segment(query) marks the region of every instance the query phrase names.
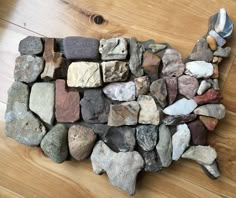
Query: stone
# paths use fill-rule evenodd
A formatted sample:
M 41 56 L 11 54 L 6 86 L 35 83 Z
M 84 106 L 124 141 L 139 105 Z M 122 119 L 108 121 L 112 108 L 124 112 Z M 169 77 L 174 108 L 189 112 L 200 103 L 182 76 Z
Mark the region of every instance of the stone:
M 153 81 L 150 87 L 150 92 L 152 95 L 163 108 L 167 105 L 167 90 L 166 86 L 165 79 L 162 78 L 162 79 L 155 80 L 154 83 Z
M 187 123 L 192 121 L 196 119 L 197 117 L 197 115 L 195 114 L 189 114 L 185 115 L 173 115 L 165 117 L 162 121 L 165 125 L 177 125 Z
M 25 84 L 20 82 L 14 82 L 11 86 L 8 92 L 8 96 L 7 107 L 5 115 L 5 135 L 14 139 L 20 143 L 25 144 L 31 146 L 38 146 L 46 133 L 46 129 L 42 123 L 28 110 L 29 91 L 29 87 Z
M 129 44 L 129 54 L 130 52 L 129 67 L 130 69 L 132 74 L 134 74 L 134 76 L 139 77 L 143 75 L 144 73 L 142 67 L 142 58 L 144 50 L 144 48 L 135 38 L 131 38 Z
M 218 119 L 223 119 L 225 116 L 225 109 L 224 105 L 220 104 L 208 104 L 200 106 L 194 110 L 194 113 L 198 115 L 201 115 L 211 117 Z
M 200 95 L 201 95 L 210 88 L 211 88 L 211 83 L 210 83 L 206 80 L 202 80 L 197 91 L 197 94 Z
M 218 79 L 213 79 L 212 83 L 212 87 L 216 90 L 220 90 L 219 85 L 219 83 Z
M 168 77 L 166 78 L 165 79 L 166 86 L 167 92 L 168 103 L 169 105 L 172 104 L 175 100 L 176 98 L 178 93 L 178 89 L 177 78 L 175 77 Z
M 191 113 L 197 106 L 196 102 L 195 101 L 191 99 L 189 100 L 185 98 L 183 98 L 181 99 L 176 101 L 176 102 L 169 106 L 164 109 L 163 112 L 168 115 L 187 115 Z
M 59 79 L 58 78 L 55 82 L 55 115 L 57 122 L 68 122 L 72 123 L 78 121 L 80 118 L 80 95 L 78 91 L 76 90 L 66 90 L 66 84 L 65 80 Z
M 171 133 L 169 129 L 166 125 L 162 124 L 159 128 L 159 140 L 156 146 L 156 150 L 160 158 L 161 163 L 162 167 L 169 167 L 172 161 L 172 144 Z
M 63 58 L 62 57 L 62 62 L 60 67 L 55 69 L 54 78 L 55 79 L 67 79 L 67 75 L 69 66 L 71 63 L 71 61 L 67 59 Z
M 122 152 L 116 153 L 114 152 L 107 146 L 102 141 L 98 141 L 93 150 L 91 157 L 92 166 L 93 170 L 96 174 L 101 174 L 105 172 L 106 172 L 110 182 L 112 185 L 117 187 L 125 191 L 130 195 L 134 195 L 135 194 L 135 190 L 137 174 L 141 171 L 144 166 L 144 162 L 142 158 L 138 152 L 137 151 L 129 152 Z
M 173 49 L 167 49 L 165 52 L 163 57 L 162 58 L 163 65 L 162 74 L 165 76 L 173 77 L 177 77 L 183 74 L 185 66 L 184 65 L 182 61 L 182 59 L 181 54 L 177 51 Z
M 143 61 L 142 65 L 144 72 L 145 73 L 150 77 L 151 81 L 157 80 L 158 78 L 158 74 L 160 62 L 161 61 L 159 57 L 156 55 L 148 51 L 145 51 L 143 55 Z
M 70 87 L 93 88 L 100 87 L 102 84 L 102 80 L 100 72 L 100 64 L 95 62 L 72 62 L 69 66 L 68 70 L 67 79 L 67 85 Z
M 30 55 L 22 55 L 24 56 L 19 56 L 17 57 L 15 62 L 14 77 L 16 81 L 19 81 L 27 83 L 31 83 L 37 80 L 38 76 L 40 75 L 43 70 L 44 66 L 44 62 L 42 58 Z
M 148 93 L 149 92 L 150 82 L 149 78 L 146 76 L 141 76 L 143 77 L 139 77 L 134 79 L 136 90 L 136 97 L 138 97 L 140 95 L 144 95 Z
M 90 123 L 106 123 L 108 120 L 108 115 L 110 107 L 111 102 L 107 99 L 105 98 L 103 93 L 101 89 L 88 89 L 84 91 L 84 96 L 80 102 L 81 107 L 81 111 L 82 115 L 84 121 Z
M 136 96 L 135 89 L 135 83 L 132 81 L 128 81 L 130 82 L 121 82 L 113 83 L 106 85 L 103 89 L 104 94 L 109 98 L 112 100 L 121 101 L 131 101 L 135 100 L 135 94 Z
M 217 48 L 217 44 L 215 38 L 210 35 L 208 35 L 206 39 L 207 39 L 207 42 L 212 51 L 215 51 Z
M 223 46 L 224 46 L 226 42 L 227 41 L 223 38 L 217 33 L 213 30 L 210 30 L 209 33 L 209 35 L 213 37 L 216 41 L 218 46 L 222 47 Z
M 201 165 L 202 168 L 205 173 L 208 177 L 212 179 L 216 179 L 220 177 L 220 171 L 219 173 L 218 162 L 217 164 L 216 160 L 210 165 Z
M 110 105 L 110 110 L 108 118 L 108 125 L 110 126 L 114 126 L 131 125 L 136 125 L 138 121 L 138 116 L 140 108 L 139 104 L 135 101 L 130 101 L 132 102 L 126 102 L 119 104 L 114 105 Z
M 142 124 L 147 124 L 158 125 L 160 121 L 160 111 L 157 106 L 152 96 L 146 95 L 140 95 L 137 100 L 140 106 L 140 110 L 139 115 L 138 122 Z
M 186 63 L 186 67 L 185 74 L 192 76 L 196 78 L 207 78 L 211 76 L 212 76 L 213 72 L 213 65 L 210 63 L 208 63 L 204 61 L 194 61 Z
M 29 105 L 30 110 L 37 114 L 43 121 L 51 125 L 53 124 L 54 120 L 54 99 L 55 95 L 54 92 L 55 88 L 54 83 L 44 82 L 42 82 L 33 84 L 31 89 Z
M 37 55 L 41 53 L 42 53 L 43 49 L 43 46 L 41 38 L 32 36 L 27 36 L 27 37 L 20 41 L 18 51 L 19 51 L 21 55 Z
M 200 120 L 209 131 L 214 131 L 214 130 L 216 127 L 218 123 L 218 119 L 204 116 L 199 116 L 199 118 Z
M 106 62 L 102 62 L 101 64 L 102 68 L 103 82 L 113 82 L 122 81 L 126 81 L 129 76 L 129 67 L 127 62 L 117 61 L 110 61 Z
M 99 59 L 99 40 L 98 40 L 94 38 L 87 38 L 76 36 L 70 36 L 72 37 L 68 37 L 64 38 L 63 42 L 64 50 L 65 57 L 68 59 L 75 60 L 86 60 L 95 61 Z
M 120 127 L 110 127 L 107 132 L 103 140 L 109 147 L 111 149 L 116 152 L 124 152 L 133 151 L 136 144 L 135 133 L 135 129 L 130 127 L 124 126 Z
M 53 161 L 57 163 L 61 163 L 65 161 L 67 159 L 68 153 L 68 135 L 67 128 L 62 124 L 57 124 L 45 135 L 40 144 L 40 146 L 46 156 L 47 156 Z
M 99 51 L 101 55 L 101 59 L 104 60 L 122 60 L 126 59 L 128 53 L 127 46 L 127 42 L 125 38 L 117 37 L 118 38 L 102 39 L 100 41 Z
M 212 62 L 214 64 L 220 64 L 218 63 L 222 62 L 223 58 L 221 57 L 214 56 Z
M 190 131 L 187 125 L 185 124 L 180 124 L 182 125 L 177 125 L 177 129 L 175 133 L 172 137 L 172 149 L 173 147 L 172 154 L 172 160 L 178 160 L 184 152 L 185 150 L 189 145 L 191 136 Z
M 198 96 L 195 96 L 194 99 L 197 104 L 200 105 L 211 103 L 219 103 L 222 98 L 223 97 L 221 97 L 219 92 L 212 88 L 210 89 L 202 95 Z
M 213 75 L 210 77 L 215 78 L 219 78 L 219 69 L 217 64 L 213 64 Z
M 211 30 L 215 29 L 215 25 L 218 15 L 218 13 L 215 13 L 215 14 L 209 17 L 208 24 L 208 32 Z
M 155 44 L 155 40 L 152 39 L 148 39 L 150 40 L 142 41 L 139 43 L 144 47 L 145 51 L 149 50 L 150 49 L 149 46 Z
M 225 57 L 223 58 L 228 57 L 229 57 L 231 50 L 231 48 L 230 47 L 226 47 L 224 48 L 218 47 L 216 51 L 214 52 L 214 56 Z
M 217 157 L 217 154 L 214 148 L 210 146 L 205 146 L 199 145 L 197 146 L 190 146 L 188 150 L 182 155 L 182 158 L 190 159 L 195 161 L 203 165 L 210 165 L 214 162 Z
M 63 62 L 62 53 L 56 52 L 55 51 L 56 42 L 54 38 L 45 38 L 44 46 L 44 50 L 43 57 L 45 61 L 45 65 L 43 73 L 41 74 L 41 78 L 45 80 L 50 80 L 54 79 L 55 74 L 55 70 L 61 67 L 61 66 Z
M 156 53 L 163 50 L 167 48 L 167 46 L 163 44 L 150 44 L 149 47 L 153 53 Z
M 158 127 L 154 125 L 138 125 L 136 128 L 136 136 L 137 144 L 145 151 L 152 151 L 155 147 L 157 143 L 158 135 Z
M 86 159 L 90 155 L 96 140 L 96 135 L 92 129 L 79 125 L 74 125 L 70 127 L 68 131 L 68 137 L 69 153 L 70 151 L 71 156 L 77 160 L 82 160 Z
M 194 77 L 192 77 L 187 75 L 183 75 L 178 78 L 178 89 L 180 94 L 188 98 L 188 99 L 192 99 L 196 94 L 199 87 L 199 85 L 198 80 Z

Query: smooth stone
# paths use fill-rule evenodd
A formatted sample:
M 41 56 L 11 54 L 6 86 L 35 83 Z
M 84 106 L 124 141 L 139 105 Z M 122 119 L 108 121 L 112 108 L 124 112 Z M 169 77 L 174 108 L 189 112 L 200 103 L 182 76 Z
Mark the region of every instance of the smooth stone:
M 130 101 L 132 102 L 126 102 L 119 104 L 114 105 L 110 105 L 110 110 L 108 118 L 108 125 L 110 126 L 114 126 L 131 125 L 136 125 L 138 121 L 138 116 L 140 109 L 139 103 L 135 101 Z
M 205 127 L 200 120 L 196 119 L 198 120 L 196 120 L 192 122 L 188 123 L 188 128 L 190 129 L 191 135 L 191 145 L 206 145 L 207 143 L 207 139 L 208 135 L 207 131 Z
M 217 91 L 219 91 L 220 90 L 219 85 L 219 80 L 217 79 L 207 79 L 207 83 L 208 82 L 213 86 L 211 87 Z
M 135 90 L 135 83 L 132 81 L 128 81 L 130 82 L 125 82 L 113 83 L 109 84 L 103 88 L 103 91 L 105 95 L 109 98 L 113 100 L 122 101 L 131 101 L 135 100 L 136 95 Z
M 92 166 L 93 170 L 96 174 L 101 174 L 105 172 L 107 173 L 110 183 L 115 186 L 123 190 L 124 191 L 128 192 L 129 195 L 133 195 L 135 194 L 135 190 L 137 174 L 141 171 L 144 166 L 144 162 L 141 156 L 140 155 L 137 151 L 129 152 L 122 152 L 116 153 L 114 152 L 107 146 L 101 141 L 99 141 L 94 148 L 91 157 Z
M 163 79 L 160 79 L 153 81 L 151 85 L 150 86 L 150 92 L 151 94 L 163 108 L 167 105 L 167 90 L 166 86 L 165 79 L 161 78 Z
M 197 115 L 195 114 L 189 114 L 185 115 L 173 115 L 165 117 L 162 121 L 165 125 L 175 125 L 187 123 L 192 121 L 196 119 L 197 117 Z
M 88 89 L 84 91 L 84 96 L 81 100 L 80 102 L 81 108 L 81 112 L 83 120 L 89 123 L 106 123 L 108 120 L 108 115 L 110 107 L 111 102 L 107 99 L 104 96 L 102 89 Z
M 136 97 L 138 97 L 140 95 L 144 95 L 148 93 L 149 92 L 150 82 L 149 78 L 146 76 L 141 76 L 143 77 L 139 77 L 134 79 L 136 90 Z
M 178 85 L 177 78 L 175 77 L 169 77 L 165 78 L 167 92 L 168 104 L 171 105 L 176 99 L 178 92 Z
M 68 141 L 69 149 L 71 156 L 77 160 L 83 160 L 87 158 L 90 155 L 96 140 L 96 135 L 92 129 L 90 128 L 79 125 L 74 125 L 70 127 L 68 131 Z
M 172 137 L 172 146 L 173 150 L 172 151 L 172 160 L 176 160 L 175 161 L 179 159 L 185 150 L 189 145 L 190 140 L 191 136 L 190 131 L 187 125 L 185 124 L 180 124 L 182 125 L 177 125 L 177 128 L 175 133 Z
M 217 64 L 213 64 L 213 76 L 212 74 L 211 78 L 219 78 L 219 68 Z
M 51 125 L 53 124 L 54 120 L 54 95 L 55 88 L 54 83 L 53 83 L 42 82 L 33 84 L 31 89 L 29 105 L 30 110 L 37 114 L 43 121 Z
M 202 80 L 197 91 L 197 94 L 200 95 L 201 95 L 205 92 L 210 88 L 211 88 L 211 83 L 210 83 L 206 80 Z
M 166 167 L 170 166 L 170 165 L 172 161 L 172 144 L 171 133 L 169 129 L 166 125 L 162 124 L 159 128 L 159 140 L 156 146 L 156 150 L 160 158 L 161 163 L 162 167 Z
M 27 36 L 27 37 L 20 41 L 18 51 L 19 51 L 21 55 L 37 55 L 41 53 L 42 53 L 43 49 L 43 46 L 41 38 L 32 36 Z
M 178 78 L 178 87 L 179 93 L 188 98 L 188 99 L 192 99 L 196 94 L 199 87 L 199 85 L 198 80 L 194 77 L 192 77 L 187 75 L 183 75 Z
M 122 60 L 126 59 L 128 53 L 127 46 L 127 42 L 125 38 L 117 37 L 118 38 L 102 39 L 100 41 L 99 51 L 101 55 L 101 59 L 104 60 Z
M 210 165 L 214 162 L 217 157 L 217 154 L 214 148 L 210 146 L 204 146 L 200 145 L 198 146 L 190 146 L 190 148 L 186 151 L 185 152 L 182 156 L 182 158 L 190 159 L 195 161 L 203 165 Z
M 140 110 L 139 115 L 138 122 L 142 124 L 147 124 L 158 125 L 160 121 L 160 111 L 157 106 L 152 96 L 146 95 L 140 95 L 137 100 L 140 106 Z
M 194 113 L 198 115 L 201 115 L 211 117 L 218 119 L 223 119 L 225 116 L 225 109 L 224 105 L 220 104 L 205 104 L 207 105 L 200 106 L 194 110 Z
M 40 146 L 46 156 L 47 156 L 53 161 L 57 163 L 61 163 L 67 159 L 68 153 L 68 136 L 67 129 L 64 125 L 60 124 L 57 124 L 45 135 L 40 144 Z
M 210 30 L 209 33 L 209 35 L 213 37 L 216 41 L 218 46 L 221 47 L 225 45 L 226 41 L 224 38 L 223 38 L 217 33 L 213 30 Z
M 208 35 L 206 39 L 208 44 L 212 51 L 215 51 L 217 48 L 217 44 L 215 38 L 209 35 Z
M 214 104 L 215 103 L 219 103 L 222 98 L 223 97 L 221 97 L 219 92 L 212 88 L 210 89 L 206 92 L 203 94 L 199 96 L 195 96 L 194 99 L 197 104 L 200 105 L 212 103 Z
M 214 56 L 225 57 L 223 58 L 228 57 L 229 57 L 231 50 L 231 48 L 230 47 L 226 47 L 224 48 L 218 47 L 216 51 L 214 52 Z
M 55 115 L 57 122 L 68 122 L 72 123 L 79 120 L 80 118 L 80 95 L 78 91 L 76 90 L 66 90 L 66 84 L 65 80 L 59 79 L 55 81 Z
M 149 50 L 150 48 L 152 52 L 155 53 L 156 53 L 163 50 L 167 48 L 167 46 L 163 44 L 150 44 L 149 46 Z
M 24 56 L 19 56 L 17 57 L 15 62 L 14 77 L 16 81 L 19 81 L 27 83 L 31 83 L 37 80 L 38 76 L 40 75 L 43 70 L 44 66 L 44 61 L 42 58 L 30 55 L 22 55 Z
M 211 76 L 212 76 L 213 72 L 213 65 L 210 63 L 208 63 L 204 61 L 194 61 L 186 63 L 186 67 L 185 74 L 192 76 L 196 78 L 207 78 Z
M 202 168 L 205 173 L 208 177 L 212 179 L 216 179 L 220 177 L 220 174 L 221 176 L 218 166 L 218 162 L 217 164 L 216 160 L 210 165 L 201 165 Z
M 200 120 L 209 131 L 214 131 L 214 130 L 216 127 L 218 123 L 218 119 L 205 116 L 199 116 L 199 118 Z
M 70 87 L 93 88 L 102 86 L 102 80 L 100 72 L 100 64 L 95 62 L 72 62 L 69 66 L 68 70 L 67 79 L 67 85 Z

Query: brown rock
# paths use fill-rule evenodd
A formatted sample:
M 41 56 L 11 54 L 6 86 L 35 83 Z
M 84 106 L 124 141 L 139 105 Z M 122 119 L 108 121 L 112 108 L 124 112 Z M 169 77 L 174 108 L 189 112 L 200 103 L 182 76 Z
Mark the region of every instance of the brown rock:
M 179 93 L 188 98 L 191 99 L 195 96 L 199 86 L 198 80 L 195 78 L 187 75 L 183 75 L 178 78 L 178 85 Z
M 199 118 L 205 126 L 209 131 L 214 131 L 214 130 L 218 123 L 218 119 L 210 117 L 204 116 L 199 116 Z
M 207 42 L 211 49 L 211 50 L 215 51 L 217 48 L 217 44 L 215 39 L 213 39 L 215 38 L 210 35 L 208 35 L 207 38 Z
M 219 72 L 218 65 L 217 64 L 213 64 L 213 75 L 210 77 L 215 78 L 219 78 Z
M 165 77 L 166 86 L 168 95 L 168 99 L 169 105 L 173 103 L 175 101 L 178 91 L 177 78 L 175 77 L 167 77 L 166 79 Z
M 139 77 L 134 79 L 136 90 L 136 96 L 143 95 L 147 94 L 149 92 L 150 82 L 149 78 L 146 76 L 141 76 L 143 77 Z
M 188 123 L 188 128 L 190 129 L 191 135 L 191 144 L 194 145 L 206 145 L 207 143 L 207 135 L 208 137 L 207 131 L 203 124 L 200 120 L 195 120 L 195 121 Z
M 219 103 L 222 97 L 221 97 L 219 92 L 212 88 L 213 89 L 210 89 L 202 95 L 194 97 L 195 102 L 199 105 L 201 105 L 210 103 L 214 104 L 215 103 Z
M 157 80 L 152 83 L 150 87 L 150 91 L 153 96 L 158 102 L 162 107 L 165 107 L 167 103 L 166 100 L 167 96 L 167 92 L 165 80 L 163 78 L 158 80 Z

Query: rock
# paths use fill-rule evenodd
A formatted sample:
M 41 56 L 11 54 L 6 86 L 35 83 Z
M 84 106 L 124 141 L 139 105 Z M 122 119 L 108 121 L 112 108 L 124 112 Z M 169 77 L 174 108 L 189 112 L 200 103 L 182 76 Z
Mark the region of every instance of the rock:
M 151 39 L 148 40 L 139 42 L 143 47 L 144 47 L 145 51 L 149 50 L 149 45 L 154 44 L 155 44 L 155 40 Z
M 174 115 L 165 117 L 162 121 L 165 125 L 177 125 L 187 123 L 192 121 L 196 119 L 197 117 L 197 115 L 195 114 L 189 114 L 185 115 Z
M 83 160 L 87 158 L 90 154 L 92 150 L 96 139 L 96 135 L 92 129 L 82 126 L 78 125 L 74 125 L 70 127 L 68 133 L 68 141 L 69 149 L 71 156 L 77 160 Z
M 182 59 L 181 54 L 177 51 L 173 49 L 167 49 L 165 52 L 163 57 L 162 58 L 163 65 L 162 74 L 165 76 L 173 77 L 177 77 L 183 74 L 185 66 L 184 65 L 182 61 Z
M 162 107 L 165 107 L 167 104 L 167 90 L 166 86 L 165 79 L 162 78 L 162 79 L 155 80 L 154 83 L 153 81 L 150 87 L 150 92 L 152 95 L 158 102 Z
M 129 75 L 129 67 L 127 62 L 117 61 L 111 61 L 107 62 L 102 62 L 102 66 L 103 82 L 110 82 L 123 81 L 127 80 L 127 79 Z
M 150 82 L 149 78 L 146 76 L 141 76 L 143 77 L 139 77 L 134 79 L 136 90 L 136 96 L 143 95 L 147 94 L 149 92 Z
M 161 61 L 159 57 L 152 53 L 148 51 L 146 51 L 145 53 L 144 51 L 143 58 L 143 62 L 142 64 L 144 72 L 150 77 L 151 81 L 157 80 L 158 78 L 158 74 L 160 62 Z
M 198 89 L 197 92 L 198 95 L 201 95 L 210 88 L 211 88 L 211 83 L 207 82 L 209 81 L 203 80 L 202 80 Z
M 64 38 L 63 43 L 65 56 L 67 59 L 76 60 L 98 60 L 99 58 L 99 40 L 98 40 L 94 38 L 87 38 L 76 36 L 70 36 L 72 37 L 68 37 Z
M 159 126 L 159 140 L 156 146 L 156 148 L 158 155 L 159 155 L 162 167 L 166 167 L 170 166 L 170 165 L 172 161 L 172 146 L 171 133 L 168 127 L 163 124 Z
M 67 59 L 63 58 L 62 61 L 61 66 L 59 68 L 55 69 L 54 78 L 55 79 L 67 79 L 67 75 L 69 66 L 71 63 L 71 61 Z
M 207 78 L 211 76 L 212 76 L 213 72 L 213 65 L 210 63 L 208 63 L 204 61 L 194 61 L 186 63 L 186 67 L 185 74 L 192 76 L 196 78 Z
M 133 151 L 136 144 L 135 133 L 135 129 L 130 127 L 124 126 L 120 127 L 110 127 L 107 132 L 104 139 L 103 139 L 106 144 L 114 151 L 117 152 L 124 152 Z
M 41 38 L 32 36 L 29 36 L 20 41 L 18 50 L 21 54 L 22 55 L 37 55 L 41 53 L 42 53 L 43 49 L 43 46 Z
M 152 96 L 146 95 L 140 95 L 137 100 L 140 106 L 140 109 L 138 122 L 142 124 L 147 124 L 158 125 L 160 121 L 160 111 L 157 106 Z
M 218 64 L 224 59 L 221 57 L 214 56 L 213 59 L 212 63 L 214 64 Z
M 6 136 L 10 137 L 23 144 L 29 145 L 31 146 L 35 146 L 39 145 L 42 139 L 46 133 L 46 130 L 42 123 L 36 118 L 34 116 L 28 109 L 29 91 L 29 89 L 27 85 L 20 82 L 14 82 L 11 86 L 8 92 L 8 98 L 7 107 L 5 115 L 5 132 Z
M 189 145 L 190 140 L 191 136 L 190 131 L 187 125 L 185 124 L 180 124 L 182 125 L 177 125 L 177 129 L 176 133 L 172 136 L 172 149 L 173 147 L 172 154 L 172 160 L 178 160 L 181 156 L 185 150 Z
M 215 78 L 219 78 L 219 69 L 217 64 L 213 64 L 213 75 L 210 77 Z
M 142 56 L 144 51 L 144 47 L 134 38 L 131 38 L 130 41 L 129 51 L 130 55 L 129 63 L 129 67 L 132 73 L 133 74 L 137 77 L 139 77 L 143 75 L 143 70 L 141 66 L 142 66 Z
M 135 100 L 135 94 L 136 96 L 135 89 L 135 83 L 132 81 L 128 81 L 130 82 L 113 83 L 109 84 L 103 88 L 103 91 L 105 95 L 109 98 L 113 100 L 122 101 L 131 101 Z
M 78 91 L 76 90 L 66 90 L 66 85 L 65 80 L 58 79 L 55 83 L 55 115 L 57 122 L 70 122 L 72 123 L 79 120 L 80 118 L 80 95 Z
M 217 44 L 215 38 L 209 35 L 207 37 L 207 42 L 209 46 L 211 49 L 211 50 L 215 51 L 217 48 Z
M 138 125 L 136 128 L 136 136 L 137 144 L 145 151 L 152 151 L 155 147 L 157 143 L 158 135 L 158 127 L 153 125 Z
M 212 87 L 216 90 L 220 90 L 219 85 L 219 83 L 218 79 L 213 79 L 212 83 Z
M 225 115 L 225 109 L 224 105 L 220 104 L 207 104 L 202 106 L 201 106 L 195 109 L 194 112 L 195 114 L 200 115 L 212 117 L 218 119 L 223 119 Z
M 43 121 L 51 125 L 53 124 L 54 120 L 54 92 L 55 88 L 54 83 L 49 83 L 43 82 L 39 83 L 34 83 L 31 89 L 29 106 L 30 110 L 37 114 Z
M 178 78 L 178 85 L 179 93 L 188 98 L 188 99 L 192 99 L 196 94 L 199 87 L 199 85 L 198 80 L 194 77 L 192 77 L 187 75 L 183 75 Z
M 190 146 L 190 148 L 186 151 L 185 152 L 182 156 L 182 158 L 190 159 L 196 161 L 201 164 L 204 165 L 210 165 L 214 162 L 217 157 L 217 153 L 216 153 L 215 149 L 210 146 L 204 146 L 198 145 L 200 146 Z
M 135 192 L 136 180 L 137 174 L 141 171 L 144 166 L 144 162 L 142 158 L 139 153 L 135 151 L 131 152 L 124 152 L 116 153 L 114 152 L 110 149 L 101 141 L 99 141 L 94 148 L 91 157 L 92 166 L 93 170 L 96 174 L 101 174 L 105 172 L 107 173 L 110 183 L 115 186 L 127 192 L 128 192 L 129 195 L 133 195 Z
M 214 56 L 225 57 L 229 57 L 231 50 L 231 48 L 230 47 L 226 47 L 224 48 L 218 47 L 216 51 L 214 52 Z
M 196 120 L 192 122 L 188 123 L 188 128 L 190 129 L 191 135 L 191 145 L 205 145 L 207 144 L 207 140 L 208 134 L 206 129 L 200 120 L 196 119 L 198 120 Z
M 139 104 L 135 101 L 130 101 L 132 102 L 125 102 L 120 104 L 112 105 L 110 106 L 110 110 L 108 118 L 108 125 L 110 126 L 114 126 L 131 125 L 136 125 L 138 121 L 138 115 L 140 108 Z
M 108 115 L 110 107 L 111 102 L 107 99 L 104 96 L 101 89 L 89 89 L 84 91 L 84 96 L 81 101 L 80 103 L 81 107 L 81 111 L 84 122 L 85 121 L 89 123 L 106 123 L 108 120 Z
M 215 29 L 215 25 L 218 15 L 218 13 L 215 14 L 209 17 L 208 24 L 208 32 L 211 30 Z
M 201 165 L 202 168 L 205 173 L 208 177 L 212 179 L 216 179 L 220 177 L 220 173 L 218 168 L 218 164 L 217 164 L 216 160 L 210 165 Z
M 216 41 L 218 46 L 222 47 L 224 44 L 225 46 L 226 40 L 223 38 L 217 33 L 213 30 L 210 30 L 209 33 L 209 35 L 213 37 Z
M 152 52 L 155 53 L 156 53 L 165 49 L 166 49 L 167 46 L 163 44 L 150 44 L 149 46 L 149 50 L 150 48 Z
M 117 37 L 119 38 L 101 39 L 100 42 L 99 51 L 101 55 L 102 60 L 122 60 L 126 59 L 128 53 L 127 48 L 127 42 L 125 38 Z
M 169 77 L 165 78 L 165 80 L 167 92 L 168 103 L 169 105 L 173 103 L 175 100 L 177 96 L 178 92 L 177 78 L 175 77 Z
M 164 113 L 168 115 L 187 115 L 191 113 L 197 106 L 196 102 L 194 100 L 190 99 L 190 100 L 183 98 L 182 98 L 171 105 L 167 107 L 163 110 Z
M 22 55 L 24 56 L 19 56 L 16 58 L 14 74 L 14 77 L 16 81 L 19 81 L 27 83 L 31 83 L 37 80 L 38 77 L 43 70 L 44 64 L 44 62 L 42 58 L 30 55 Z
M 219 92 L 212 88 L 210 89 L 202 95 L 200 96 L 195 96 L 194 99 L 197 104 L 200 105 L 211 103 L 219 103 L 222 97 L 221 97 Z
M 44 137 L 41 142 L 40 146 L 44 153 L 46 155 L 52 160 L 57 163 L 61 163 L 67 159 L 68 153 L 68 136 L 67 129 L 64 125 L 60 124 L 58 124 L 52 128 Z
M 218 123 L 218 119 L 204 116 L 199 116 L 199 118 L 200 120 L 209 131 L 214 131 L 214 130 Z

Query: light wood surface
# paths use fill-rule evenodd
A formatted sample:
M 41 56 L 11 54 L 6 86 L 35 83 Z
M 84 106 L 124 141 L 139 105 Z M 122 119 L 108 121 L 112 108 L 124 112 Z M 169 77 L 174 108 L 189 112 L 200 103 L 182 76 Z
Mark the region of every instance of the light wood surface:
M 236 25 L 236 0 L 204 0 L 194 1 L 182 0 L 178 1 L 174 0 L 147 0 L 143 1 L 135 0 L 101 0 L 97 1 L 75 0 L 50 0 L 46 1 L 36 0 L 0 0 L 0 120 L 4 120 L 5 104 L 7 100 L 7 91 L 13 80 L 13 75 L 15 58 L 18 54 L 17 50 L 19 41 L 27 35 L 35 35 L 53 37 L 63 37 L 73 35 L 101 38 L 105 38 L 117 36 L 136 37 L 140 40 L 154 39 L 159 42 L 167 42 L 180 51 L 184 58 L 189 54 L 196 41 L 206 32 L 208 18 L 222 7 L 226 9 Z M 187 160 L 181 160 L 175 163 L 169 168 L 157 173 L 146 173 L 139 175 L 137 183 L 137 191 L 135 197 L 146 198 L 159 197 L 236 197 L 236 91 L 235 87 L 236 81 L 236 33 L 235 33 L 229 44 L 232 48 L 232 53 L 229 59 L 225 60 L 220 67 L 220 79 L 224 103 L 227 108 L 227 114 L 225 119 L 221 121 L 215 132 L 209 134 L 209 143 L 216 148 L 222 175 L 220 179 L 213 181 L 206 177 L 199 166 L 194 162 Z M 110 197 L 128 197 L 127 194 L 111 186 L 106 175 L 98 176 L 93 173 L 89 160 L 82 162 L 68 161 L 62 164 L 55 164 L 42 154 L 39 148 L 34 148 L 21 145 L 9 138 L 5 137 L 4 130 L 4 122 L 0 122 L 0 197 L 87 197 L 105 198 Z M 93 21 L 94 15 L 102 15 L 106 21 L 102 24 L 97 26 Z

